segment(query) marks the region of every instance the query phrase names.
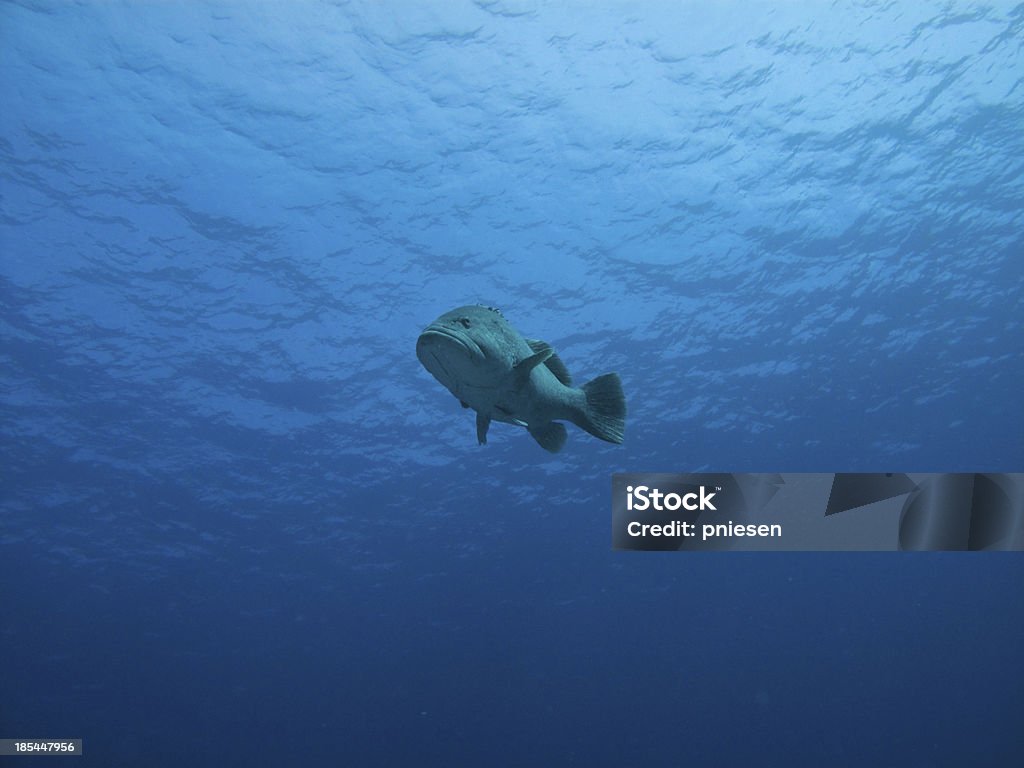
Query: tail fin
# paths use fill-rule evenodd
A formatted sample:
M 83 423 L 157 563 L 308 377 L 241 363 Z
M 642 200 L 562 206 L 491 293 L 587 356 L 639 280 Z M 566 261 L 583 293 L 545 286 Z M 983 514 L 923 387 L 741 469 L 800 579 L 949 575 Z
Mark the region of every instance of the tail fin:
M 619 444 L 623 442 L 626 412 L 626 403 L 618 373 L 609 373 L 598 377 L 587 383 L 582 388 L 587 402 L 573 420 L 578 426 L 597 438 L 613 443 Z

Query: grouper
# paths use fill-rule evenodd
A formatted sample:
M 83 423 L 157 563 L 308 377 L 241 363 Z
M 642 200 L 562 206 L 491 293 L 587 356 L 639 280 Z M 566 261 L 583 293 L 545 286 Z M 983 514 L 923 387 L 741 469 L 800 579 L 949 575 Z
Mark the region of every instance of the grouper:
M 459 400 L 462 406 L 476 411 L 476 431 L 479 444 L 484 444 L 492 420 L 524 427 L 544 449 L 553 453 L 561 450 L 567 438 L 566 429 L 558 420 L 569 421 L 599 439 L 618 444 L 623 442 L 626 405 L 619 376 L 615 373 L 604 374 L 578 388 L 574 387 L 567 368 L 548 343 L 524 338 L 496 309 L 482 306 L 463 306 L 445 313 L 423 330 L 417 341 L 417 357 L 426 369 Z

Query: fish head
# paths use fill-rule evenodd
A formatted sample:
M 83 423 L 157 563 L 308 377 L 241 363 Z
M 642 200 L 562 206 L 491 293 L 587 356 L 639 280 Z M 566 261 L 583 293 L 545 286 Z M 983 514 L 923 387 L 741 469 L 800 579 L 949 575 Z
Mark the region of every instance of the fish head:
M 494 386 L 514 365 L 514 337 L 508 324 L 497 310 L 481 306 L 464 306 L 445 313 L 425 328 L 418 338 L 416 350 L 418 359 L 435 378 L 457 396 L 463 396 L 469 390 Z

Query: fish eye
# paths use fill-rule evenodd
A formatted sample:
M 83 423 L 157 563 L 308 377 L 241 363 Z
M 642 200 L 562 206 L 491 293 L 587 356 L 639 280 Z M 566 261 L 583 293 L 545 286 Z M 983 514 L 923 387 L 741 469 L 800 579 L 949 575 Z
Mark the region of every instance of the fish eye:
M 469 319 L 465 317 L 460 317 L 457 321 L 465 328 L 468 328 L 472 325 Z

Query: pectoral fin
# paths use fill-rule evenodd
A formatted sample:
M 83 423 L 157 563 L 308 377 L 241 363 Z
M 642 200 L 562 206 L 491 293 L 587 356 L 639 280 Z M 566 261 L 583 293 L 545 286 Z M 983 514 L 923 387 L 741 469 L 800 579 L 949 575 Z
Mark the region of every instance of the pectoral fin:
M 570 374 L 564 363 L 556 352 L 552 351 L 551 355 L 545 362 L 545 364 L 561 383 L 566 386 L 572 386 L 572 379 Z M 527 343 L 535 353 L 550 349 L 552 349 L 550 345 L 541 340 L 531 339 L 526 339 Z
M 478 412 L 476 419 L 476 427 L 478 442 L 481 445 L 486 444 L 486 437 L 489 427 L 491 421 L 490 417 Z
M 513 376 L 517 386 L 524 386 L 528 381 L 533 369 L 538 365 L 544 363 L 553 353 L 552 348 L 548 347 L 520 361 L 513 369 Z

